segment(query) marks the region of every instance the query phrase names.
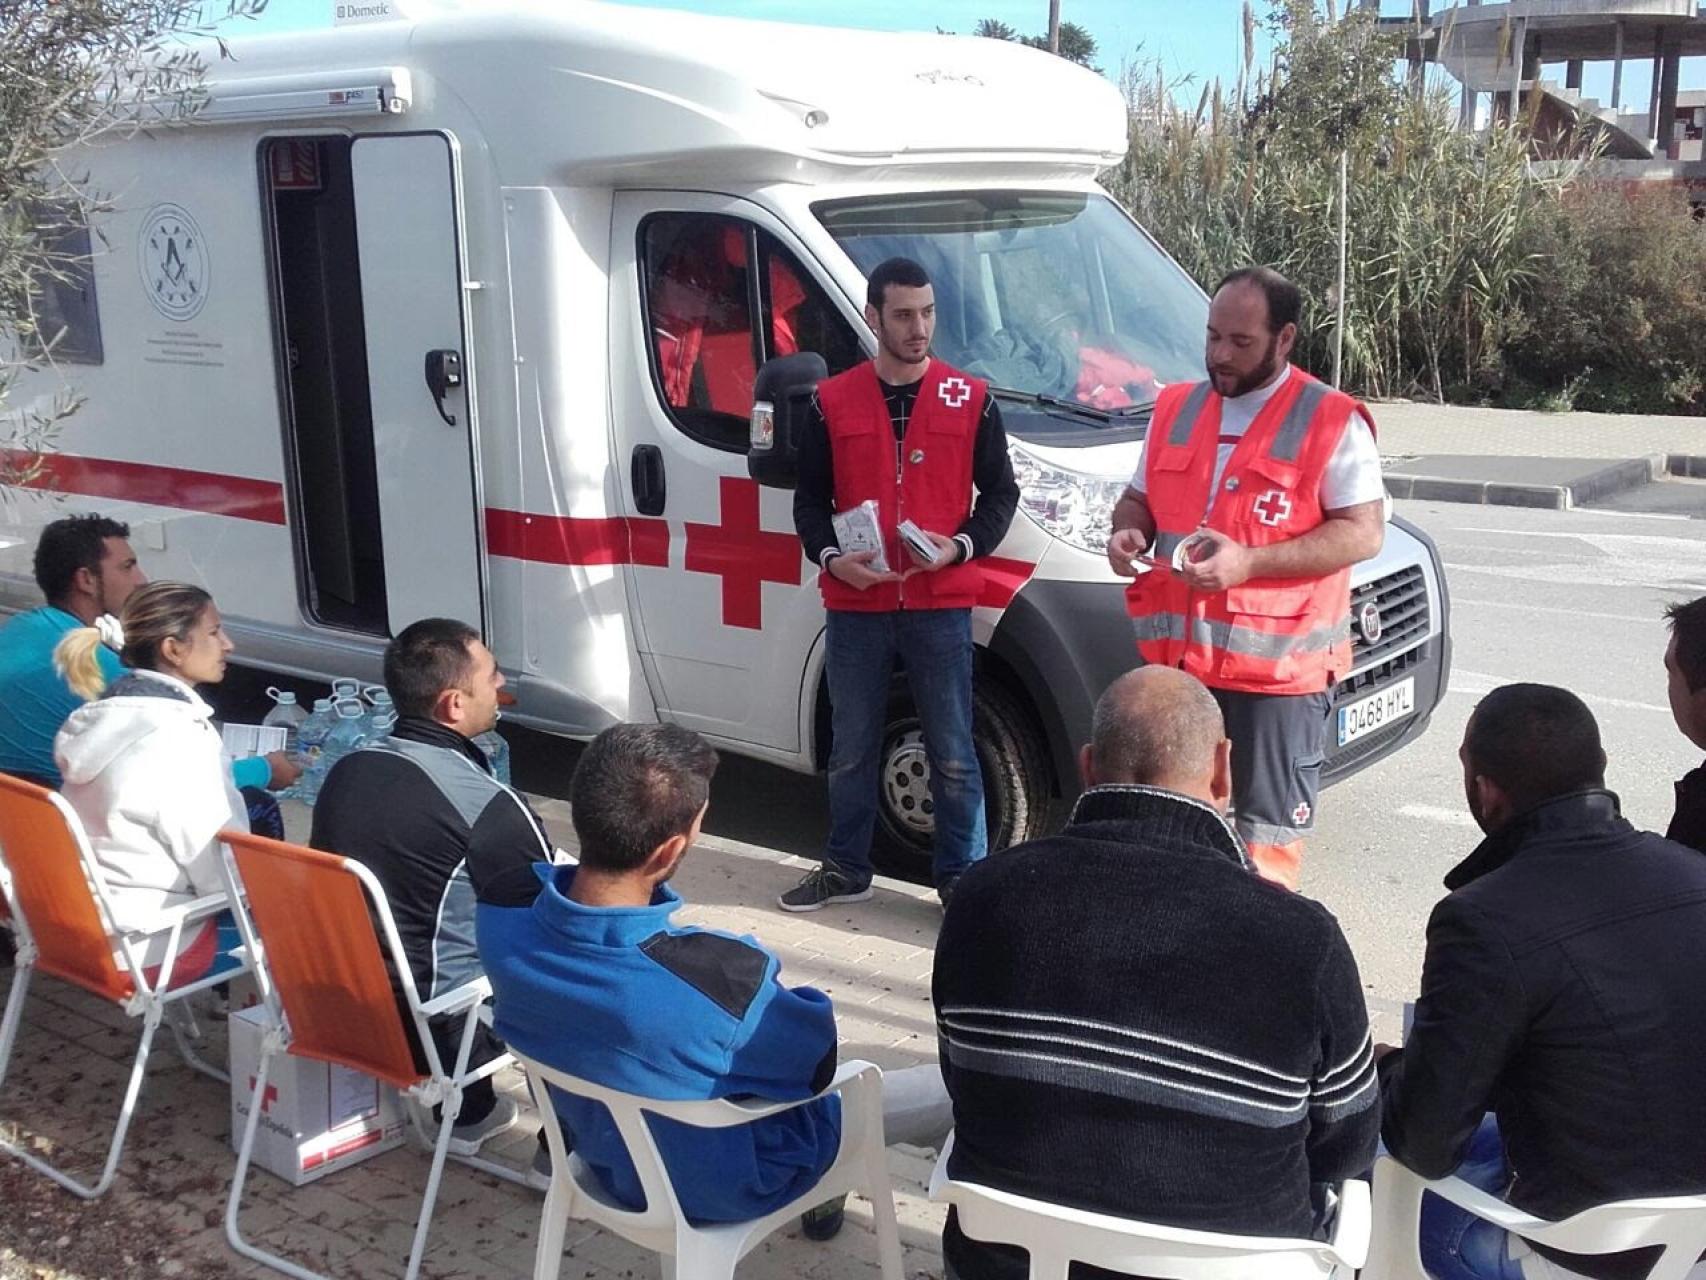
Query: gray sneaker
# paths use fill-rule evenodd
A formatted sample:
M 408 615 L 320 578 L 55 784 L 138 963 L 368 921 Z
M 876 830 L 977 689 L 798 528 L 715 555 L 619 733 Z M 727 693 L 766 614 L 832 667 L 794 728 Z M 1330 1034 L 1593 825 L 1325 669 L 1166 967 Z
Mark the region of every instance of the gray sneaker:
M 500 1096 L 491 1111 L 481 1120 L 455 1124 L 448 1147 L 449 1153 L 471 1157 L 489 1140 L 507 1131 L 519 1121 L 519 1109 L 517 1103 L 509 1097 Z M 423 1140 L 430 1145 L 436 1143 L 439 1133 L 439 1123 L 433 1119 L 431 1109 L 411 1099 L 408 1104 L 411 1116 Z
M 813 912 L 829 905 L 868 901 L 873 895 L 869 880 L 860 884 L 831 864 L 825 863 L 807 873 L 797 886 L 778 897 L 777 904 L 782 910 L 795 913 Z

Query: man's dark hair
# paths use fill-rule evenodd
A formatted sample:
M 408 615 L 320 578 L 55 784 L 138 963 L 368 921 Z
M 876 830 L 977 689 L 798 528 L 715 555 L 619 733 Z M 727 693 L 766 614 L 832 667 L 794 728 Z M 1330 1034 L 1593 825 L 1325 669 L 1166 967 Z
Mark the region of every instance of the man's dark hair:
M 1503 790 L 1519 812 L 1555 798 L 1604 785 L 1605 760 L 1598 725 L 1584 701 L 1565 689 L 1533 683 L 1517 683 L 1498 688 L 1481 700 L 1471 716 L 1465 739 L 1469 767 L 1474 774 L 1488 778 Z
M 571 819 L 579 840 L 581 864 L 594 871 L 618 873 L 636 870 L 664 841 L 687 832 L 706 801 L 719 757 L 699 734 L 672 724 L 623 724 L 604 730 L 589 744 L 577 765 L 571 783 Z
M 1298 287 L 1278 272 L 1266 266 L 1253 266 L 1235 270 L 1224 277 L 1216 287 L 1215 294 L 1230 285 L 1246 284 L 1254 286 L 1265 295 L 1270 333 L 1277 333 L 1288 324 L 1297 324 L 1301 318 L 1302 295 Z
M 383 659 L 383 679 L 398 715 L 430 718 L 440 695 L 448 689 L 465 687 L 470 678 L 473 660 L 469 645 L 480 639 L 480 632 L 463 622 L 445 618 L 427 618 L 409 625 L 388 644 Z
M 34 576 L 40 590 L 49 604 L 58 604 L 69 596 L 77 570 L 85 568 L 98 575 L 105 555 L 105 538 L 129 539 L 130 531 L 128 524 L 97 514 L 80 514 L 53 521 L 42 530 L 34 555 Z
M 880 263 L 869 275 L 867 287 L 867 303 L 881 313 L 883 308 L 887 288 L 892 285 L 910 288 L 921 288 L 929 285 L 931 281 L 925 269 L 914 260 L 903 257 L 892 257 Z
M 1673 603 L 1666 608 L 1665 615 L 1676 641 L 1675 660 L 1691 693 L 1706 688 L 1706 595 L 1692 601 Z

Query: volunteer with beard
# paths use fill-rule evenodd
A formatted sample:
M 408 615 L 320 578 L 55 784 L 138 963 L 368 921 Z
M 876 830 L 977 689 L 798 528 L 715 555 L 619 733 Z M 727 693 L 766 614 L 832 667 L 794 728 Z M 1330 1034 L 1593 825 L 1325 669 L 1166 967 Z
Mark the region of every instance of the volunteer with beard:
M 826 666 L 832 716 L 829 792 L 831 827 L 824 862 L 778 900 L 783 910 L 801 912 L 870 899 L 879 765 L 891 677 L 897 657 L 903 661 L 926 743 L 934 817 L 934 881 L 945 904 L 960 873 L 988 852 L 983 787 L 973 741 L 971 608 L 980 595 L 982 576 L 976 560 L 996 550 L 1010 524 L 1019 501 L 999 412 L 984 382 L 930 357 L 936 306 L 927 273 L 913 261 L 897 257 L 879 264 L 868 277 L 866 319 L 879 340 L 877 356 L 821 383 L 798 443 L 794 518 L 806 555 L 821 566 L 820 583 L 826 607 Z M 876 550 L 843 552 L 833 518 L 875 500 L 887 569 L 875 567 Z M 904 545 L 897 526 L 910 518 L 936 550 L 929 560 Z
M 1115 572 L 1135 580 L 1126 592 L 1142 662 L 1174 666 L 1200 678 L 1220 702 L 1231 742 L 1236 825 L 1262 875 L 1291 889 L 1298 886 L 1305 837 L 1313 826 L 1333 686 L 1351 667 L 1349 568 L 1380 551 L 1384 534 L 1384 486 L 1371 418 L 1365 406 L 1290 364 L 1302 304 L 1298 288 L 1267 267 L 1235 270 L 1220 283 L 1210 304 L 1206 348 L 1207 382 L 1171 385 L 1161 392 L 1134 478 L 1114 509 L 1107 557 Z

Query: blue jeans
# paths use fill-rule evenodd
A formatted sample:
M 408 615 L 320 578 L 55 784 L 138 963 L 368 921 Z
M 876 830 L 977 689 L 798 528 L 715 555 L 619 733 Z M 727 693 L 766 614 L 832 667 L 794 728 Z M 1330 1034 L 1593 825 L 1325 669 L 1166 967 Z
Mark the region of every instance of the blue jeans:
M 972 698 L 973 651 L 969 608 L 882 612 L 828 611 L 826 627 L 826 669 L 833 716 L 828 788 L 832 823 L 825 859 L 859 885 L 872 877 L 870 850 L 877 813 L 877 791 L 891 676 L 897 656 L 904 655 L 907 675 L 925 741 L 934 818 L 934 879 L 940 886 L 988 854 L 983 785 L 973 739 Z
M 1430 1193 L 1424 1193 L 1419 1236 L 1420 1255 L 1425 1269 L 1436 1280 L 1523 1280 L 1520 1262 L 1508 1258 L 1508 1232 Z M 1481 1123 L 1455 1175 L 1479 1189 L 1501 1196 L 1508 1190 L 1511 1178 L 1496 1120 L 1490 1113 Z

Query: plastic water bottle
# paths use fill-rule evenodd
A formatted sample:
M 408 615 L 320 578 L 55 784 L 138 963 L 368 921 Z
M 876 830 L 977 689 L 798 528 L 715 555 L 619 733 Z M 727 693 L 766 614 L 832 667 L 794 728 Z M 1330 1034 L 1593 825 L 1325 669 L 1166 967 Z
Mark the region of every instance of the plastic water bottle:
M 390 736 L 396 725 L 398 717 L 394 709 L 388 707 L 383 709 L 375 709 L 367 732 L 364 738 L 364 744 L 380 741 Z
M 507 786 L 511 784 L 510 749 L 504 737 L 494 729 L 475 737 L 472 741 L 486 756 L 489 762 L 494 776 L 502 783 Z
M 266 693 L 276 704 L 262 719 L 262 726 L 280 726 L 286 730 L 286 751 L 297 751 L 301 728 L 308 718 L 308 714 L 298 703 L 296 693 L 268 686 Z
M 364 715 L 364 732 L 367 740 L 376 740 L 388 735 L 398 718 L 389 692 L 383 686 L 373 685 L 367 687 L 363 692 L 369 706 Z M 389 723 L 381 733 L 380 725 L 389 717 Z
M 363 711 L 359 700 L 344 698 L 332 703 L 333 715 L 324 734 L 319 750 L 299 783 L 299 798 L 311 806 L 315 803 L 326 776 L 337 761 L 359 747 L 364 739 Z
M 314 704 L 313 710 L 302 723 L 297 732 L 295 750 L 304 763 L 304 771 L 295 784 L 285 792 L 286 796 L 299 800 L 311 807 L 317 798 L 319 781 L 322 775 L 313 768 L 323 750 L 326 737 L 336 717 L 331 698 L 319 698 Z

